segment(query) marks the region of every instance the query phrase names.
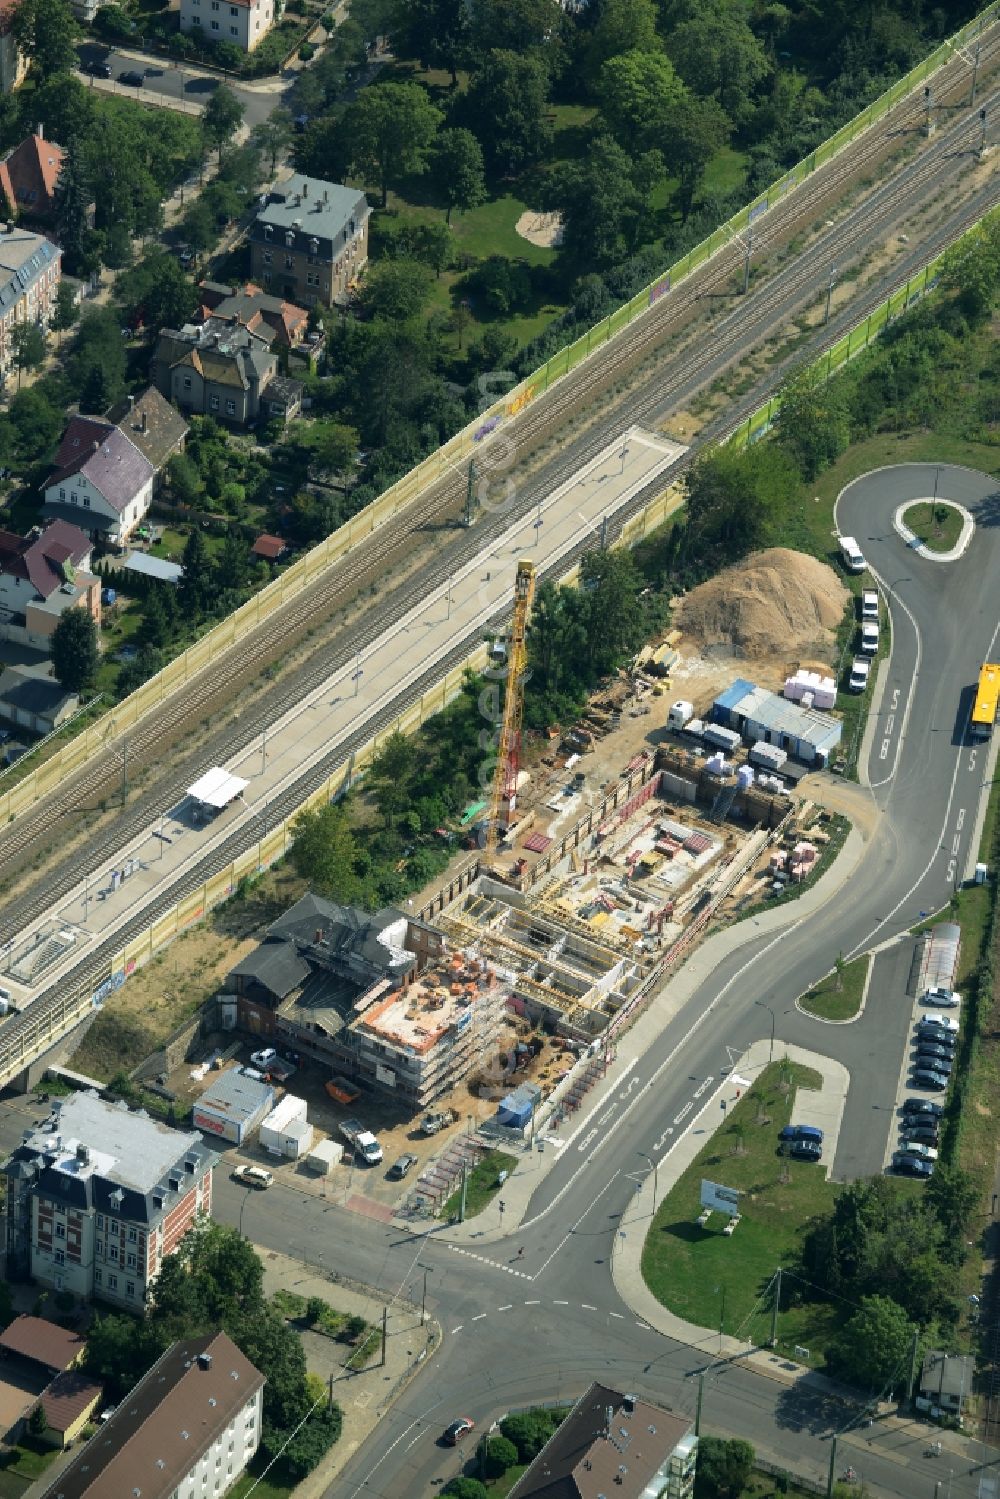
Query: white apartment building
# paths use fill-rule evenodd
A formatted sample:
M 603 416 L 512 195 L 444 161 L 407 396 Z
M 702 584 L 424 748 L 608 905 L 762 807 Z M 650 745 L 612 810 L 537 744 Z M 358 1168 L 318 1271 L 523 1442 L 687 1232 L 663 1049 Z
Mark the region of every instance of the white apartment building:
M 61 274 L 61 250 L 44 236 L 30 231 L 0 226 L 0 376 L 5 375 L 12 366 L 11 332 L 16 323 L 27 321 L 38 323 L 46 332 L 52 314 Z
M 199 33 L 205 40 L 216 43 L 227 42 L 248 53 L 253 51 L 267 33 L 275 18 L 275 0 L 180 0 L 180 29 L 186 33 Z

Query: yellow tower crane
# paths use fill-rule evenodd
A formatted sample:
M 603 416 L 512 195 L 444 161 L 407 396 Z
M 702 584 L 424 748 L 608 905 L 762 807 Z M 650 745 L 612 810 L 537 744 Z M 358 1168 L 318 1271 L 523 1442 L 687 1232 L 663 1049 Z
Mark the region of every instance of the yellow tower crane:
M 508 644 L 505 700 L 486 831 L 485 859 L 488 864 L 494 859 L 502 833 L 513 821 L 520 756 L 524 678 L 527 659 L 527 626 L 535 588 L 535 568 L 531 561 L 522 561 L 518 564 L 515 584 L 513 616 Z

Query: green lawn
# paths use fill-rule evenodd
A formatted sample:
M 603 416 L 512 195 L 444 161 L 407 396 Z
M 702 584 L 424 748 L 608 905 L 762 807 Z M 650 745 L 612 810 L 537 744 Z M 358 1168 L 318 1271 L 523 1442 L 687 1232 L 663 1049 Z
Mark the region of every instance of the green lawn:
M 963 526 L 963 516 L 957 508 L 945 502 L 924 501 L 907 508 L 902 517 L 903 522 L 931 551 L 948 552 L 957 543 Z
M 457 249 L 482 258 L 492 255 L 499 255 L 533 264 L 547 265 L 555 258 L 556 250 L 534 245 L 517 233 L 515 227 L 521 215 L 531 210 L 529 205 L 520 198 L 508 193 L 463 213 L 457 212 L 453 215 L 452 224 Z
M 517 1158 L 499 1151 L 492 1151 L 487 1153 L 467 1177 L 465 1218 L 474 1217 L 486 1208 L 502 1188 L 497 1175 L 505 1170 L 509 1175 L 517 1166 Z M 446 1219 L 459 1213 L 461 1193 L 460 1187 L 444 1204 L 440 1215 Z
M 777 1156 L 778 1132 L 789 1120 L 796 1089 L 817 1087 L 820 1079 L 812 1070 L 781 1060 L 766 1069 L 752 1089 L 735 1106 L 659 1207 L 643 1248 L 643 1278 L 658 1300 L 674 1312 L 699 1326 L 718 1329 L 723 1318 L 726 1334 L 765 1342 L 771 1333 L 771 1298 L 764 1293 L 777 1268 L 797 1263 L 804 1232 L 831 1208 L 838 1189 L 826 1180 L 822 1166 Z M 842 1316 L 836 1307 L 817 1302 L 790 1306 L 783 1296 L 778 1332 L 779 1347 L 790 1353 L 796 1345 L 808 1347 L 817 1362 Z M 706 1178 L 743 1191 L 742 1220 L 731 1238 L 723 1235 L 724 1219 L 716 1213 L 704 1229 L 699 1226 L 701 1179 Z
M 296 1485 L 287 1477 L 279 1463 L 273 1468 L 266 1479 L 259 1476 L 264 1470 L 265 1464 L 262 1459 L 256 1459 L 249 1469 L 227 1493 L 230 1499 L 246 1499 L 252 1493 L 252 1499 L 289 1499 Z
M 33 1480 L 42 1475 L 57 1455 L 57 1449 L 53 1447 L 37 1441 L 27 1434 L 18 1445 L 2 1456 L 2 1474 L 22 1480 Z
M 829 975 L 800 999 L 800 1007 L 811 1014 L 830 1021 L 844 1021 L 852 1019 L 857 1015 L 862 1001 L 870 960 L 868 956 L 863 956 L 843 966 L 839 974 L 835 973 Z

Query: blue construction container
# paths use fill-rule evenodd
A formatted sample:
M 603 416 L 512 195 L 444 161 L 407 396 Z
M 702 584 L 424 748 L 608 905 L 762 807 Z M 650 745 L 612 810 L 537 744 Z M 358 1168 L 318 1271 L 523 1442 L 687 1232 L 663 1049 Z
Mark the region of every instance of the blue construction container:
M 526 1083 L 521 1085 L 505 1097 L 498 1106 L 496 1117 L 499 1124 L 518 1128 L 524 1127 L 530 1120 L 535 1108 L 541 1097 L 541 1090 L 536 1084 Z

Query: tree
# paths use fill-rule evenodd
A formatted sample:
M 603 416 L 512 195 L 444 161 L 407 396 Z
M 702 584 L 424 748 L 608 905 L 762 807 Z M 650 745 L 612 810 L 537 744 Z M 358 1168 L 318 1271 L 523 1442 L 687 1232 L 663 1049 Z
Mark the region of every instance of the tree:
M 496 49 L 488 53 L 471 83 L 466 99 L 465 116 L 474 125 L 490 170 L 497 174 L 515 174 L 540 159 L 550 145 L 551 131 L 546 115 L 549 82 L 546 70 L 536 58 Z
M 251 143 L 269 158 L 272 176 L 276 169 L 278 157 L 284 153 L 294 138 L 293 119 L 290 110 L 280 105 L 264 120 L 257 123 L 251 131 Z
M 812 480 L 845 450 L 850 440 L 848 392 L 844 381 L 824 379 L 823 374 L 810 364 L 788 378 L 782 389 L 776 424 L 777 441 L 795 460 L 804 478 Z
M 682 79 L 697 95 L 716 98 L 729 117 L 738 125 L 749 116 L 756 88 L 768 77 L 770 66 L 764 48 L 751 29 L 737 0 L 730 0 L 681 24 L 667 38 L 667 49 Z
M 78 28 L 70 5 L 64 0 L 22 0 L 14 15 L 12 29 L 19 50 L 29 58 L 34 69 L 43 79 L 57 74 L 70 72 L 77 64 L 75 45 Z
M 15 434 L 20 455 L 30 463 L 48 455 L 64 425 L 64 415 L 52 403 L 37 385 L 17 392 L 11 401 L 9 412 L 10 421 Z
M 499 1478 L 518 1462 L 518 1450 L 512 1441 L 502 1435 L 488 1438 L 485 1443 L 485 1449 L 483 1457 L 483 1468 L 487 1477 Z
M 54 308 L 51 323 L 52 329 L 59 334 L 72 328 L 79 319 L 80 311 L 72 286 L 68 281 L 60 280 L 57 290 Z
M 70 693 L 79 693 L 93 681 L 97 671 L 99 659 L 97 626 L 88 610 L 82 607 L 72 607 L 64 612 L 50 637 L 53 673 L 57 681 Z
M 36 370 L 43 364 L 46 352 L 46 343 L 43 330 L 38 323 L 25 320 L 14 325 L 10 339 L 13 361 L 18 373 L 18 388 L 20 388 L 22 372 Z
M 558 0 L 469 0 L 472 17 L 470 48 L 474 59 L 482 59 L 492 50 L 506 51 L 526 57 L 534 55 L 547 69 L 556 70 L 561 60 L 562 42 L 565 26 L 565 16 Z
M 538 1410 L 518 1413 L 506 1416 L 500 1423 L 501 1432 L 516 1448 L 518 1462 L 528 1464 L 536 1457 L 551 1435 L 555 1427 L 549 1411 Z
M 116 678 L 115 691 L 118 701 L 122 700 L 162 669 L 164 662 L 163 654 L 151 645 L 142 645 L 135 656 L 123 663 Z
M 755 1459 L 754 1449 L 749 1443 L 740 1439 L 725 1440 L 708 1436 L 700 1438 L 698 1446 L 695 1491 L 696 1499 L 739 1499 L 751 1475 Z
M 220 83 L 213 92 L 202 114 L 202 127 L 206 140 L 217 148 L 220 165 L 222 160 L 223 148 L 238 130 L 244 118 L 245 107 L 226 83 Z
M 154 249 L 116 280 L 115 290 L 122 313 L 129 325 L 135 327 L 178 328 L 191 317 L 197 303 L 197 295 L 191 281 L 175 257 L 159 249 Z
M 183 573 L 178 589 L 181 607 L 190 618 L 197 619 L 206 607 L 211 596 L 212 582 L 212 566 L 207 551 L 201 529 L 195 525 L 189 534 L 182 557 Z
M 323 894 L 347 904 L 357 902 L 361 892 L 361 883 L 356 870 L 358 850 L 343 803 L 330 803 L 318 811 L 305 811 L 298 816 L 292 826 L 294 840 L 291 851 L 291 860 L 299 874 Z
M 364 89 L 346 111 L 344 129 L 355 169 L 377 181 L 381 190 L 382 208 L 386 206 L 390 188 L 398 186 L 404 174 L 420 174 L 426 169 L 428 154 L 443 117 L 421 84 L 409 82 L 376 84 Z
M 78 394 L 81 411 L 101 413 L 125 393 L 126 355 L 121 335 L 121 325 L 113 310 L 106 307 L 91 307 L 83 315 L 67 361 L 67 373 Z
M 217 563 L 217 582 L 221 589 L 237 591 L 245 587 L 248 581 L 250 566 L 246 540 L 235 534 L 231 534 L 227 537 Z
M 610 58 L 602 67 L 596 86 L 602 115 L 617 140 L 631 153 L 661 148 L 669 131 L 673 116 L 688 94 L 668 57 L 658 53 L 631 52 Z
M 169 641 L 171 634 L 171 624 L 164 596 L 166 586 L 154 581 L 143 603 L 142 622 L 137 633 L 137 642 L 158 649 L 164 647 Z
M 411 789 L 409 782 L 416 765 L 417 753 L 412 741 L 399 732 L 394 732 L 384 743 L 372 762 L 370 770 L 371 783 L 375 789 L 378 806 L 388 826 L 392 827 L 411 802 Z
M 924 1200 L 937 1217 L 944 1231 L 944 1251 L 947 1258 L 965 1259 L 964 1246 L 971 1233 L 974 1216 L 980 1200 L 980 1191 L 973 1176 L 956 1165 L 940 1161 L 935 1165 L 934 1174 L 926 1185 Z
M 941 263 L 940 281 L 945 288 L 956 293 L 959 304 L 971 321 L 978 324 L 988 316 L 1000 290 L 1000 225 L 992 218 L 987 218 L 946 251 Z
M 317 476 L 324 477 L 343 474 L 352 470 L 359 445 L 359 433 L 355 427 L 332 421 L 318 419 L 310 424 L 305 434 L 310 455 L 310 467 Z
M 32 1436 L 36 1438 L 43 1437 L 48 1429 L 48 1422 L 43 1404 L 39 1401 L 32 1411 L 28 1421 L 28 1429 Z
M 374 265 L 367 275 L 362 293 L 363 306 L 373 315 L 397 324 L 418 316 L 431 290 L 432 275 L 429 267 L 415 260 L 386 260 Z
M 692 208 L 695 195 L 709 161 L 726 142 L 729 132 L 729 122 L 723 110 L 715 101 L 699 99 L 689 94 L 676 107 L 667 123 L 662 143 L 662 148 L 668 168 L 678 181 L 675 199 L 681 212 L 682 222 L 686 223 Z
M 479 1480 L 462 1475 L 457 1475 L 447 1482 L 440 1491 L 443 1496 L 453 1496 L 453 1499 L 488 1499 L 487 1489 Z
M 100 241 L 90 227 L 90 205 L 93 194 L 83 158 L 84 153 L 78 139 L 71 139 L 67 145 L 55 192 L 55 228 L 62 246 L 66 268 L 76 276 L 89 276 L 100 266 Z
M 484 157 L 480 143 L 471 131 L 460 127 L 442 130 L 436 139 L 433 155 L 433 172 L 437 188 L 447 204 L 446 222 L 450 224 L 453 209 L 457 207 L 465 211 L 480 205 L 486 198 Z
M 405 56 L 416 57 L 424 68 L 442 67 L 450 73 L 453 87 L 457 85 L 459 66 L 468 43 L 470 33 L 468 0 L 409 0 L 403 9 L 397 42 Z
M 860 1308 L 846 1323 L 827 1354 L 828 1360 L 842 1378 L 866 1390 L 881 1391 L 904 1384 L 909 1369 L 915 1328 L 900 1305 L 887 1296 L 863 1297 Z
M 596 23 L 590 36 L 585 53 L 585 68 L 591 81 L 596 80 L 604 63 L 610 58 L 634 52 L 650 55 L 660 50 L 662 45 L 656 31 L 656 10 L 654 0 L 602 0 Z
M 582 160 L 566 163 L 552 171 L 546 190 L 546 200 L 561 211 L 563 222 L 562 250 L 565 258 L 582 270 L 616 265 L 637 247 L 644 224 L 648 223 L 650 189 L 663 172 L 662 158 L 651 152 L 634 163 L 620 145 L 605 135 L 594 140 Z
M 187 454 L 175 454 L 169 461 L 167 467 L 167 478 L 172 497 L 180 504 L 191 506 L 197 505 L 202 497 L 203 489 L 197 466 Z
M 772 446 L 756 446 L 741 452 L 728 445 L 708 452 L 697 460 L 687 476 L 688 502 L 681 551 L 682 564 L 698 577 L 741 558 L 762 544 L 778 496 L 794 491 L 798 478 L 794 463 L 784 454 L 782 463 Z

